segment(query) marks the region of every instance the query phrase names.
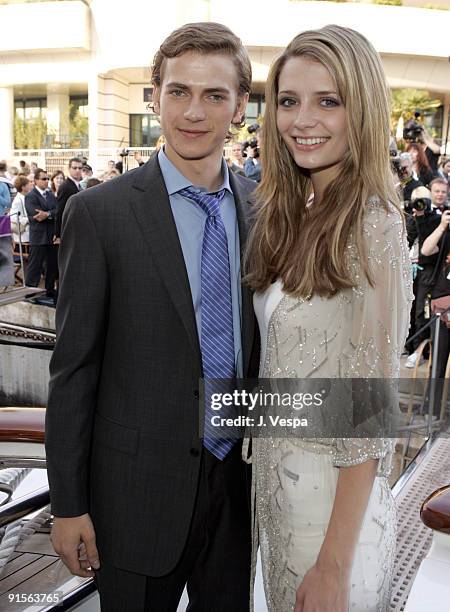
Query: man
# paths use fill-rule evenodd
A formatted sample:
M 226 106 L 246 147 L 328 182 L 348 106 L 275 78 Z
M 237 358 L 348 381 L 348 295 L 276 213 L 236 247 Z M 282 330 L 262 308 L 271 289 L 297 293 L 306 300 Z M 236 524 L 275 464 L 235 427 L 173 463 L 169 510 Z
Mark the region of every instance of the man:
M 85 189 L 87 186 L 88 181 L 93 177 L 93 172 L 92 168 L 89 164 L 85 163 L 83 163 L 82 170 L 82 179 L 79 184 L 80 189 Z
M 438 175 L 442 178 L 447 181 L 448 184 L 450 184 L 450 159 L 446 159 L 442 162 L 441 167 L 438 171 Z
M 443 178 L 438 177 L 431 181 L 430 186 L 431 198 L 433 207 L 440 209 L 447 201 L 447 191 L 448 193 L 447 181 Z
M 413 170 L 413 163 L 412 156 L 408 153 L 400 153 L 400 166 L 399 175 L 405 208 L 408 208 L 413 190 L 424 185 L 423 183 L 414 177 Z
M 231 123 L 242 123 L 251 83 L 251 64 L 241 41 L 225 26 L 212 23 L 188 24 L 173 32 L 160 47 L 153 64 L 154 107 L 166 138 L 166 147 L 141 167 L 71 198 L 64 219 L 60 255 L 61 280 L 57 317 L 57 341 L 52 360 L 47 419 L 46 447 L 54 523 L 52 540 L 56 550 L 73 573 L 88 577 L 95 572 L 103 609 L 108 612 L 131 610 L 175 611 L 186 583 L 192 612 L 247 612 L 249 603 L 250 532 L 247 466 L 240 460 L 241 444 L 199 436 L 199 379 L 256 375 L 258 354 L 251 294 L 240 282 L 240 255 L 245 243 L 249 197 L 254 184 L 229 172 L 221 154 Z
M 26 286 L 38 288 L 43 267 L 45 263 L 45 288 L 48 297 L 55 297 L 55 283 L 57 276 L 57 250 L 53 243 L 54 229 L 54 222 L 56 210 L 56 199 L 48 187 L 49 175 L 43 169 L 37 168 L 34 174 L 35 186 L 25 197 L 25 206 L 29 221 L 30 250 L 25 278 Z
M 70 196 L 79 192 L 81 188 L 80 183 L 82 175 L 83 162 L 78 158 L 73 158 L 69 160 L 68 175 L 64 182 L 61 185 L 58 191 L 57 200 L 57 207 L 55 225 L 55 234 L 56 242 L 59 242 L 61 235 L 61 226 L 62 218 L 66 204 Z
M 242 153 L 242 144 L 239 142 L 232 142 L 232 159 L 230 160 L 229 167 L 232 171 L 242 176 L 245 176 L 244 167 L 244 159 Z
M 410 207 L 413 215 L 407 217 L 406 223 L 409 247 L 418 239 L 418 259 L 414 284 L 415 299 L 414 304 L 414 325 L 415 333 L 425 325 L 427 321 L 425 310 L 426 303 L 429 299 L 437 259 L 437 255 L 426 256 L 422 254 L 422 246 L 426 238 L 439 226 L 441 219 L 441 214 L 432 207 L 431 192 L 425 187 L 421 186 L 412 191 Z M 406 360 L 405 367 L 413 369 L 419 357 L 417 350 L 422 341 L 429 338 L 430 332 L 429 327 L 413 341 L 413 351 Z

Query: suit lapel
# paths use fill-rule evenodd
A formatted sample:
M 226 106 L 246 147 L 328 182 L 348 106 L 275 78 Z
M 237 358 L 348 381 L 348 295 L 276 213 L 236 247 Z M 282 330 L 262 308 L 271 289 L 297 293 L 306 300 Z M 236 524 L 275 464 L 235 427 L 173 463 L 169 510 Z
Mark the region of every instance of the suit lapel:
M 169 198 L 156 156 L 154 156 L 147 163 L 136 170 L 133 182 L 133 193 L 131 203 L 132 209 L 159 271 L 162 279 L 183 323 L 194 352 L 201 363 L 201 354 L 192 299 L 186 267 L 175 223 L 171 210 Z
M 47 210 L 47 203 L 45 199 L 37 189 L 35 186 L 34 190 L 35 190 L 39 205 L 40 205 L 41 210 Z
M 253 295 L 246 284 L 242 284 L 242 330 L 243 372 L 245 377 L 248 371 L 254 337 L 255 324 L 253 304 Z M 242 263 L 249 227 L 249 210 L 251 203 L 249 200 L 249 194 L 244 191 L 232 171 L 229 174 L 230 185 L 234 195 L 238 225 L 240 243 L 241 261 Z

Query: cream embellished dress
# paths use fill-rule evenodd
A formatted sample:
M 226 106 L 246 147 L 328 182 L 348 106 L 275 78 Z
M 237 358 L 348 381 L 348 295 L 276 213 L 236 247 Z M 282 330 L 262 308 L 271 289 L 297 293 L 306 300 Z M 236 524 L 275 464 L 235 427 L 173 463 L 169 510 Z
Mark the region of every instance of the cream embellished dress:
M 315 562 L 325 535 L 332 510 L 340 467 L 352 466 L 374 458 L 379 459 L 378 470 L 361 530 L 351 575 L 349 611 L 354 612 L 385 612 L 389 609 L 390 587 L 395 551 L 396 529 L 396 510 L 388 482 L 394 440 L 375 438 L 258 438 L 252 439 L 254 523 L 254 567 L 259 542 L 266 599 L 269 612 L 290 612 L 294 610 L 296 591 L 306 572 Z M 400 356 L 406 339 L 412 295 L 411 271 L 401 215 L 393 206 L 387 212 L 375 198 L 368 202 L 364 225 L 364 235 L 375 287 L 371 287 L 360 269 L 355 246 L 350 242 L 347 255 L 350 268 L 357 284 L 353 289 L 342 291 L 330 299 L 315 297 L 307 301 L 284 294 L 280 282 L 274 283 L 265 293 L 255 295 L 254 303 L 261 334 L 262 354 L 260 374 L 261 378 L 318 378 L 325 379 L 381 377 L 388 378 L 398 377 Z

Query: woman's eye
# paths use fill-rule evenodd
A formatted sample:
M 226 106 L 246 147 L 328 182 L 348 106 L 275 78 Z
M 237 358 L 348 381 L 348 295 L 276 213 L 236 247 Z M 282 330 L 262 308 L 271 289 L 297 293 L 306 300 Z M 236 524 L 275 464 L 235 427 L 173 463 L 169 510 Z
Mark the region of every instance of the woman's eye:
M 280 105 L 279 106 L 287 108 L 294 106 L 296 103 L 296 101 L 294 99 L 290 98 L 280 98 L 278 104 Z
M 320 101 L 321 105 L 327 107 L 332 107 L 339 106 L 340 104 L 338 100 L 331 98 L 325 98 Z

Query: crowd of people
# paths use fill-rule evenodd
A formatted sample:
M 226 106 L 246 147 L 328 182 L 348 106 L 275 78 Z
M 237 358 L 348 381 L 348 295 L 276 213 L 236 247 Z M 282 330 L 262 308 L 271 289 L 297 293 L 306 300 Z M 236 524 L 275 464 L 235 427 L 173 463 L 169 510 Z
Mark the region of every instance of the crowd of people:
M 450 184 L 449 179 L 450 159 L 440 157 L 440 149 L 430 136 L 423 126 L 417 142 L 408 142 L 404 152 L 397 156 L 396 172 L 398 179 L 398 186 L 403 204 L 414 279 L 414 301 L 411 312 L 410 342 L 407 343 L 408 357 L 405 364 L 407 368 L 413 368 L 429 357 L 429 345 L 425 342 L 432 337 L 433 331 L 427 323 L 434 312 L 444 312 L 442 297 L 450 295 L 450 259 L 448 259 L 446 233 L 442 231 L 448 227 L 447 212 L 450 206 Z M 441 320 L 438 372 L 439 377 L 444 377 L 449 353 L 447 316 L 445 313 Z M 426 248 L 427 241 L 438 227 L 440 240 L 435 249 Z M 438 297 L 440 306 L 436 306 Z M 450 307 L 450 296 L 447 301 Z
M 58 247 L 60 243 L 61 223 L 66 203 L 71 195 L 116 178 L 123 172 L 123 156 L 119 161 L 109 160 L 106 169 L 94 177 L 93 170 L 86 158 L 73 157 L 69 160 L 68 167 L 49 173 L 34 161 L 29 164 L 22 159 L 19 163 L 19 168 L 15 166 L 8 166 L 6 160 L 0 161 L 0 215 L 9 215 L 14 256 L 18 262 L 21 258 L 25 260 L 25 282 L 28 287 L 39 287 L 43 278 L 47 298 L 51 298 L 56 305 L 57 297 L 58 275 Z M 140 152 L 134 152 L 135 164 L 144 164 Z

